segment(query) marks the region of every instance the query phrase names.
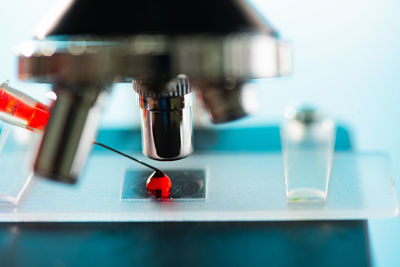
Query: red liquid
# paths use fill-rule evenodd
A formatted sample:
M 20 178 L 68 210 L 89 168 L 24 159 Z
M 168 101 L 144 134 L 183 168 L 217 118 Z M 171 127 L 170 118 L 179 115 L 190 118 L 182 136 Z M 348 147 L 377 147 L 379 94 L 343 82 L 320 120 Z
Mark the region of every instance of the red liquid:
M 147 180 L 146 185 L 147 189 L 151 194 L 157 198 L 162 198 L 164 199 L 169 198 L 172 185 L 170 178 L 165 174 L 166 173 L 155 171 Z
M 31 117 L 28 121 L 27 126 L 34 129 L 43 130 L 47 124 L 50 115 L 49 108 L 41 103 L 37 102 L 34 108 L 34 110 Z
M 43 130 L 47 123 L 50 114 L 49 111 L 49 107 L 43 104 L 36 102 L 34 106 L 29 105 L 29 104 L 24 102 L 17 97 L 13 95 L 2 89 L 0 91 L 0 112 L 5 113 L 11 116 L 22 120 L 26 122 L 26 128 L 31 129 Z

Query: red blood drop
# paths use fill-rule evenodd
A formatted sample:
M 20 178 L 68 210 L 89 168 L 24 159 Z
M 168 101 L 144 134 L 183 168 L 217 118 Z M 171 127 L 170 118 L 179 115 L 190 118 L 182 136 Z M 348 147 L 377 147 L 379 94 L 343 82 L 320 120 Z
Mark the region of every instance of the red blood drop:
M 170 196 L 170 192 L 172 185 L 170 178 L 164 173 L 159 171 L 155 171 L 147 180 L 146 185 L 148 191 L 154 196 L 158 198 L 162 198 L 164 199 L 169 197 Z

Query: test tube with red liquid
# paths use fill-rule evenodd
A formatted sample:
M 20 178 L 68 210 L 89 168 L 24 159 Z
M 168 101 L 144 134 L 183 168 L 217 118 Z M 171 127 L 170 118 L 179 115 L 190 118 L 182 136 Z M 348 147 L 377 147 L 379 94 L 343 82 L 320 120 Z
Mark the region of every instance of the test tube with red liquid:
M 0 84 L 0 119 L 9 123 L 15 125 L 28 129 L 32 131 L 41 132 L 45 127 L 48 121 L 50 114 L 50 107 L 15 89 L 9 86 L 7 82 Z

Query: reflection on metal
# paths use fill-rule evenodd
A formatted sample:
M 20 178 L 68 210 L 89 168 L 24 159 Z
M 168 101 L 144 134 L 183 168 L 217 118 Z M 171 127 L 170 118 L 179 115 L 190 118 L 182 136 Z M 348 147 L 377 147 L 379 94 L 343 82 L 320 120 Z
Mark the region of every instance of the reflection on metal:
M 254 11 L 245 0 L 197 1 L 191 2 L 190 19 L 185 18 L 187 3 L 181 0 L 113 1 L 111 9 L 109 1 L 99 0 L 94 3 L 88 0 L 78 0 L 69 2 L 53 16 L 53 21 L 39 31 L 36 40 L 24 43 L 19 50 L 19 79 L 24 80 L 53 83 L 57 96 L 35 165 L 35 171 L 44 176 L 61 181 L 74 182 L 85 162 L 92 139 L 96 132 L 96 119 L 89 118 L 88 114 L 99 113 L 95 99 L 105 94 L 114 82 L 142 82 L 145 86 L 139 90 L 140 100 L 147 108 L 142 107 L 143 151 L 145 155 L 158 160 L 179 160 L 192 152 L 192 127 L 191 92 L 189 87 L 169 92 L 168 86 L 177 82 L 177 77 L 185 75 L 202 100 L 213 122 L 218 123 L 242 118 L 251 112 L 256 104 L 254 100 L 248 101 L 249 96 L 243 88 L 251 79 L 281 76 L 290 73 L 290 50 L 288 44 L 280 39 L 278 32 Z M 160 105 L 173 106 L 177 104 L 181 106 L 173 110 Z M 91 123 L 90 131 L 85 125 Z
M 79 175 L 89 154 L 96 133 L 97 125 L 101 110 L 108 92 L 95 87 L 90 88 L 86 87 L 84 91 L 79 88 L 56 88 L 57 99 L 51 109 L 51 115 L 46 127 L 38 153 L 34 165 L 35 172 L 39 175 L 52 179 L 68 183 L 74 183 Z
M 193 150 L 192 142 L 193 136 L 192 110 L 193 100 L 193 96 L 188 79 L 185 75 L 179 75 L 178 77 L 165 83 L 157 83 L 149 81 L 134 81 L 134 88 L 138 95 L 139 104 L 141 108 L 142 134 L 142 148 L 144 155 L 150 158 L 158 160 L 176 160 L 188 156 Z M 161 92 L 153 93 L 157 90 L 151 90 L 155 88 Z

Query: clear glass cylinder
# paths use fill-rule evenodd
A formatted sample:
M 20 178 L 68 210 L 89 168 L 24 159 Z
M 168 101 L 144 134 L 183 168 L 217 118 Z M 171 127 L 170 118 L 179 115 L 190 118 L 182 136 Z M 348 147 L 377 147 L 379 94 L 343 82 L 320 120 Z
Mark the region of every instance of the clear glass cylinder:
M 32 164 L 33 156 L 37 148 L 38 143 L 40 139 L 40 135 L 12 125 L 2 124 L 0 131 L 0 200 L 0 206 L 7 205 L 17 205 L 25 192 L 26 192 L 33 177 Z
M 286 114 L 286 119 L 281 127 L 282 155 L 283 153 L 285 179 L 287 199 L 290 201 L 323 201 L 327 198 L 329 181 L 334 153 L 334 148 L 336 129 L 335 124 L 331 118 L 324 117 L 313 110 L 307 109 L 293 114 L 292 116 Z

